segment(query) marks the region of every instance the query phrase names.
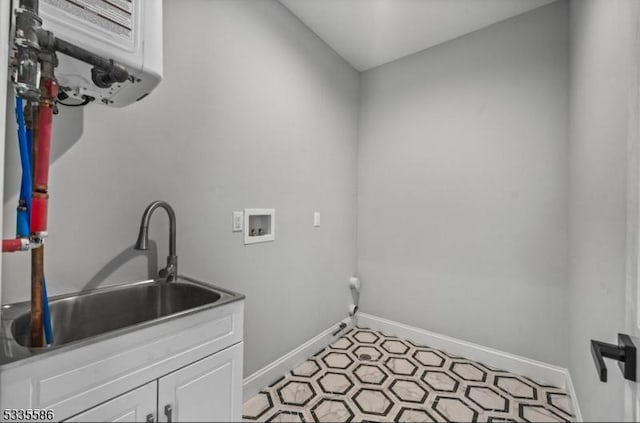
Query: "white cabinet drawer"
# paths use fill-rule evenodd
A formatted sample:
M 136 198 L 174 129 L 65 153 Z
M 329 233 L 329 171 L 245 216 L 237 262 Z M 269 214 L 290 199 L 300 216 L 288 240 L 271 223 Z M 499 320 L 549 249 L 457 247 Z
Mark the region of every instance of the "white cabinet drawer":
M 115 398 L 66 420 L 64 422 L 139 422 L 156 421 L 157 399 L 157 381 L 153 381 L 141 387 Z

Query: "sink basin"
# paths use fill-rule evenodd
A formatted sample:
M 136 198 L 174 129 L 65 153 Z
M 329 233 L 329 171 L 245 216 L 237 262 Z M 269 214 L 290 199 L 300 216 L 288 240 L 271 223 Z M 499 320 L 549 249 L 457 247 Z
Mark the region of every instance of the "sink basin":
M 243 298 L 242 295 L 210 286 L 182 276 L 176 281 L 170 282 L 152 280 L 138 282 L 73 294 L 50 298 L 50 310 L 54 340 L 54 344 L 46 348 L 32 348 L 29 350 L 47 350 L 106 334 L 115 335 L 123 331 L 134 330 L 144 325 L 155 323 L 207 308 L 224 304 Z M 30 337 L 30 302 L 25 302 L 2 306 L 2 317 L 4 333 L 0 335 L 6 341 L 9 335 L 16 344 L 29 349 Z

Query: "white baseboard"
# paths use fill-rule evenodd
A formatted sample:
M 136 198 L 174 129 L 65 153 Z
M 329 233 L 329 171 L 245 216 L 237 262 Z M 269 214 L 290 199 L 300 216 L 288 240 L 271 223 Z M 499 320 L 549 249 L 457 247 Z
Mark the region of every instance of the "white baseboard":
M 332 326 L 280 358 L 271 363 L 247 377 L 243 381 L 243 403 L 254 396 L 266 387 L 285 375 L 319 351 L 323 349 L 333 342 L 336 338 L 355 326 L 351 318 L 346 318 Z M 348 325 L 335 337 L 333 334 L 341 323 Z
M 566 381 L 564 375 L 565 369 L 531 359 L 450 337 L 367 314 L 359 313 L 358 326 L 369 328 L 380 331 L 386 334 L 400 337 L 416 343 L 438 349 L 495 367 L 502 369 L 553 385 L 566 388 Z
M 358 313 L 357 325 L 409 340 L 415 343 L 438 349 L 514 373 L 528 377 L 541 382 L 561 387 L 567 390 L 571 397 L 576 421 L 583 421 L 570 375 L 567 369 L 513 354 L 472 343 L 378 317 L 364 313 Z

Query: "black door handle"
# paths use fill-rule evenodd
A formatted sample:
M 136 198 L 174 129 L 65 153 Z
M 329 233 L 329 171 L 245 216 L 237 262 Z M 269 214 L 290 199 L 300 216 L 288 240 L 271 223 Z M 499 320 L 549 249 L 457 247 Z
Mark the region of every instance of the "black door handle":
M 610 358 L 618 361 L 618 364 L 626 380 L 636 381 L 636 347 L 629 336 L 625 334 L 618 334 L 618 345 L 610 344 L 599 341 L 591 340 L 591 351 L 599 376 L 601 382 L 607 382 L 607 368 L 603 358 Z

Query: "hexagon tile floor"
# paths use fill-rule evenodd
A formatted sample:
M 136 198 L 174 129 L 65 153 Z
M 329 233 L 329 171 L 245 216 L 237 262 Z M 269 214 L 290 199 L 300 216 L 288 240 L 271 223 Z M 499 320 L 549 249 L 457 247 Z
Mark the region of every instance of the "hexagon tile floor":
M 530 422 L 573 421 L 569 396 L 563 389 L 538 383 L 530 379 L 441 351 L 367 329 L 355 328 L 245 403 L 243 407 L 244 422 L 260 421 L 391 422 L 469 422 L 473 421 L 502 422 L 517 421 Z

